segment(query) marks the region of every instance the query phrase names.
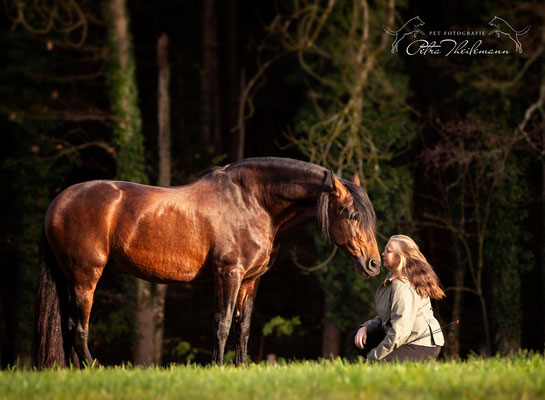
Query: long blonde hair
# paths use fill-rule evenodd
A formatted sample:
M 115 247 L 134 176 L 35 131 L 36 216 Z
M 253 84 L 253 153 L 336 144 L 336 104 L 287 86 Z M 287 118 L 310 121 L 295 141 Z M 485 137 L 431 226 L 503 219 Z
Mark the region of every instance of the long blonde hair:
M 389 243 L 392 250 L 398 260 L 398 264 L 393 273 L 396 278 L 407 278 L 421 297 L 428 296 L 434 299 L 439 299 L 446 296 L 440 286 L 440 282 L 435 272 L 424 256 L 421 252 L 417 244 L 410 237 L 403 235 L 395 235 L 390 238 Z

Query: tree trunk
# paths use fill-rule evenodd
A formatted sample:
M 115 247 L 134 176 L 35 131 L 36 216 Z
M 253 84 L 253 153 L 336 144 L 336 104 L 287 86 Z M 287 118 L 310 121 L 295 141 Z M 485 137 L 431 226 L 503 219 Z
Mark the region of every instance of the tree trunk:
M 137 312 L 136 316 L 137 342 L 134 358 L 135 365 L 152 365 L 155 363 L 154 322 L 152 289 L 152 283 L 138 279 L 137 282 Z
M 159 69 L 158 90 L 158 119 L 159 133 L 158 138 L 159 160 L 159 167 L 158 186 L 167 187 L 171 185 L 171 170 L 172 166 L 171 157 L 170 103 L 170 97 L 169 93 L 170 81 L 170 67 L 168 61 L 168 35 L 162 34 L 158 41 L 158 65 Z M 164 314 L 167 285 L 161 284 L 155 284 L 153 293 L 153 314 L 155 319 L 154 323 L 155 363 L 160 365 L 162 356 L 164 325 Z
M 202 44 L 203 64 L 202 89 L 202 137 L 205 145 L 214 147 L 217 152 L 221 152 L 220 112 L 219 107 L 218 57 L 217 28 L 215 0 L 203 0 L 203 40 Z
M 158 138 L 159 160 L 159 168 L 158 185 L 166 187 L 171 185 L 171 141 L 170 118 L 170 97 L 169 93 L 170 79 L 170 67 L 168 61 L 168 36 L 163 33 L 158 41 L 157 55 L 158 67 L 158 123 L 159 133 Z
M 341 334 L 334 323 L 327 321 L 324 323 L 323 332 L 322 357 L 326 359 L 334 359 L 340 355 L 340 342 Z
M 456 269 L 454 273 L 454 287 L 455 287 L 451 318 L 451 321 L 459 321 L 461 317 L 463 295 L 464 279 L 466 265 L 462 261 L 458 240 L 454 237 L 456 261 Z M 449 356 L 455 357 L 460 355 L 460 327 L 458 323 L 453 326 L 451 326 L 445 338 L 445 354 Z
M 235 137 L 234 140 L 235 148 L 233 160 L 234 161 L 240 160 L 244 158 L 245 134 L 244 109 L 243 105 L 240 104 L 241 98 L 239 98 L 238 119 L 238 129 L 234 133 Z M 246 83 L 246 72 L 244 67 L 241 68 L 240 87 L 240 93 L 243 93 Z
M 545 246 L 542 244 L 545 243 L 545 157 L 542 156 L 542 175 L 541 208 L 541 240 L 540 259 L 541 287 L 542 287 L 540 300 L 541 306 L 541 310 L 545 311 Z M 542 122 L 541 130 L 542 136 L 542 150 L 545 155 L 545 111 L 542 106 L 541 112 Z M 545 338 L 545 315 L 542 315 L 541 324 L 541 345 L 543 345 Z M 541 87 L 541 91 L 545 90 L 545 79 L 543 79 Z
M 477 209 L 477 237 L 478 243 L 476 289 L 477 295 L 480 302 L 483 321 L 483 328 L 485 336 L 486 346 L 485 350 L 488 357 L 492 354 L 492 342 L 490 334 L 488 309 L 484 291 L 483 283 L 484 259 L 484 236 L 485 228 L 484 224 L 480 229 L 479 221 L 478 204 L 475 206 Z
M 164 323 L 164 309 L 167 285 L 161 284 L 154 284 L 142 280 L 138 280 L 138 301 L 137 324 L 138 333 L 136 353 L 134 359 L 135 364 L 140 365 L 160 365 L 162 358 Z
M 145 161 L 141 117 L 138 105 L 138 95 L 135 72 L 135 64 L 129 27 L 129 18 L 126 7 L 125 0 L 112 0 L 107 3 L 105 12 L 108 28 L 109 62 L 107 77 L 111 107 L 115 116 L 113 132 L 114 142 L 116 149 L 117 175 L 118 179 L 144 183 L 148 182 L 145 170 Z
M 454 292 L 453 307 L 451 317 L 451 321 L 460 320 L 462 304 L 462 291 L 461 289 L 464 285 L 464 275 L 463 266 L 458 262 L 458 268 L 455 273 L 455 285 L 456 289 Z M 445 351 L 446 355 L 454 357 L 459 356 L 460 352 L 460 331 L 459 324 L 455 324 L 454 326 L 451 326 L 446 336 Z
M 7 335 L 7 326 L 5 318 L 6 318 L 5 314 L 3 310 L 3 306 L 2 299 L 0 299 L 0 368 L 4 367 L 5 352 L 7 349 L 7 342 L 8 344 Z
M 228 95 L 227 99 L 228 113 L 226 136 L 228 143 L 226 147 L 229 151 L 231 161 L 237 161 L 242 159 L 239 149 L 239 134 L 240 130 L 233 130 L 238 121 L 238 112 L 240 104 L 240 94 L 243 89 L 239 83 L 241 77 L 239 75 L 237 44 L 237 13 L 236 0 L 227 0 L 227 10 L 226 14 L 228 46 L 227 70 L 228 76 Z
M 492 352 L 491 345 L 490 332 L 488 318 L 488 313 L 486 304 L 486 300 L 482 291 L 479 287 L 477 291 L 478 298 L 480 302 L 481 307 L 481 311 L 483 319 L 483 328 L 485 335 L 486 346 L 485 350 L 487 356 L 490 356 Z
M 339 356 L 340 352 L 341 334 L 339 330 L 333 322 L 328 321 L 327 316 L 327 308 L 328 298 L 332 296 L 332 295 L 326 292 L 325 294 L 324 309 L 324 323 L 323 327 L 322 348 L 322 357 L 325 359 L 333 359 Z
M 132 41 L 129 30 L 129 17 L 126 6 L 125 0 L 109 0 L 105 6 L 105 15 L 107 23 L 109 47 L 107 81 L 111 106 L 114 116 L 113 139 L 116 147 L 117 179 L 143 183 L 148 182 L 145 170 L 145 161 L 141 117 L 138 105 L 138 95 L 136 81 L 134 56 L 132 46 Z M 147 336 L 150 329 L 150 313 L 153 317 L 152 311 L 147 306 L 150 299 L 150 288 L 149 283 L 137 280 L 137 301 L 136 324 L 137 348 L 134 361 L 138 363 L 142 360 L 147 360 L 153 342 L 151 337 Z
M 515 271 L 511 276 L 498 278 L 502 280 L 496 284 L 494 296 L 495 304 L 494 320 L 495 324 L 495 331 L 494 342 L 496 351 L 503 355 L 508 354 L 515 354 L 521 349 L 521 323 L 520 316 L 522 312 L 520 289 L 520 279 Z M 508 291 L 509 296 L 505 296 L 505 291 Z

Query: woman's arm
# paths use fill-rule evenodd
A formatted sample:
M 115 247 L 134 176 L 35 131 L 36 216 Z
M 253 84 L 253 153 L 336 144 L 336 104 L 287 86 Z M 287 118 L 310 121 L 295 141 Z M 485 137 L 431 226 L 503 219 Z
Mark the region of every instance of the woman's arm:
M 382 321 L 380 317 L 376 315 L 376 317 L 363 323 L 360 327 L 366 327 L 368 332 L 372 333 L 382 328 Z
M 373 319 L 367 321 L 361 325 L 356 334 L 354 338 L 355 344 L 357 348 L 363 349 L 366 343 L 368 333 L 372 333 L 376 330 L 380 329 L 382 326 L 382 320 L 378 316 Z
M 411 334 L 415 322 L 419 301 L 419 296 L 414 289 L 412 289 L 409 283 L 395 280 L 392 284 L 392 300 L 390 316 L 390 320 L 391 326 L 388 330 L 385 337 L 377 347 L 369 352 L 368 356 L 368 360 L 379 360 L 385 357 L 393 351 L 406 343 Z

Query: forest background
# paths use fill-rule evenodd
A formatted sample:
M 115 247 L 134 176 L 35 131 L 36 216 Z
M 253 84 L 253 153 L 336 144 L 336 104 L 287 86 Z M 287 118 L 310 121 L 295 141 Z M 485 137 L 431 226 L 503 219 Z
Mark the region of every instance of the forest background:
M 448 298 L 433 304 L 441 324 L 460 319 L 461 323 L 446 329 L 445 357 L 514 352 L 521 348 L 543 351 L 545 332 L 545 6 L 540 2 L 385 0 L 214 1 L 72 0 L 4 0 L 0 21 L 0 40 L 3 56 L 0 71 L 0 194 L 0 363 L 4 366 L 15 363 L 30 364 L 39 236 L 47 206 L 54 196 L 71 184 L 93 179 L 121 179 L 165 186 L 187 184 L 219 165 L 254 156 L 290 157 L 318 163 L 347 178 L 357 171 L 377 213 L 377 238 L 381 251 L 390 234 L 403 233 L 415 238 L 442 281 Z M 310 226 L 287 239 L 272 270 L 262 279 L 256 302 L 249 345 L 249 358 L 260 362 L 269 354 L 290 359 L 351 357 L 347 335 L 373 314 L 373 298 L 381 279 L 362 280 L 347 261 Z M 97 290 L 90 326 L 90 351 L 103 364 L 134 363 L 209 362 L 212 354 L 213 282 L 155 285 L 108 273 L 107 268 Z M 391 52 L 393 39 L 382 27 L 396 30 L 416 15 L 424 22 L 422 38 L 432 41 L 431 32 L 483 30 L 482 47 L 509 51 L 505 54 L 408 55 L 405 47 L 416 38 L 404 37 L 397 52 Z M 518 30 L 532 28 L 519 36 L 523 52 L 516 52 L 514 42 L 504 35 L 488 35 L 494 15 L 502 17 Z

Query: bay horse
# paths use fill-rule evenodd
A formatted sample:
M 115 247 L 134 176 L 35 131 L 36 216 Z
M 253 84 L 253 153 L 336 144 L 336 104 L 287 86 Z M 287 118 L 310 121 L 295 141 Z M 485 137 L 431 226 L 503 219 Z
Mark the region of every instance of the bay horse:
M 374 233 L 376 217 L 370 200 L 356 176 L 350 181 L 338 178 L 330 171 L 317 165 L 301 161 L 281 158 L 257 158 L 243 160 L 218 169 L 188 185 L 164 188 L 119 181 L 100 180 L 81 183 L 68 187 L 51 202 L 45 217 L 40 245 L 39 278 L 36 313 L 35 360 L 38 368 L 70 365 L 81 366 L 94 364 L 87 343 L 90 315 L 96 286 L 105 268 L 156 283 L 187 282 L 213 275 L 215 285 L 214 362 L 222 365 L 225 345 L 234 315 L 236 340 L 235 364 L 245 363 L 251 315 L 260 277 L 271 268 L 282 239 L 301 225 L 317 220 L 323 233 L 346 253 L 359 273 L 366 278 L 379 274 L 380 258 Z

